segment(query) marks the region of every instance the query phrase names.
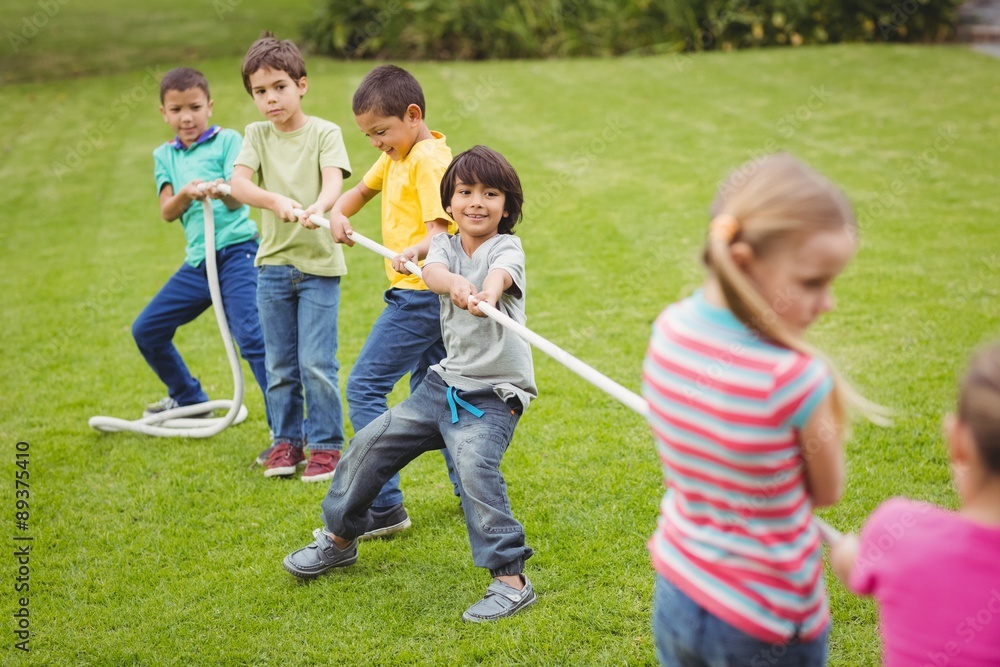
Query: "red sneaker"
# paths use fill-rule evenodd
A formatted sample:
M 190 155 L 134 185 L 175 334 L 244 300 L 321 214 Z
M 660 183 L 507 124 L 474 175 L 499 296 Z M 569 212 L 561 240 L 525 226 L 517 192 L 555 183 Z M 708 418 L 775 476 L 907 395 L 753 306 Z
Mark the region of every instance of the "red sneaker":
M 304 460 L 304 455 L 302 449 L 294 447 L 291 443 L 285 442 L 281 442 L 275 445 L 265 465 L 264 477 L 283 476 L 289 476 L 294 474 L 298 464 Z
M 305 471 L 304 471 L 301 478 L 302 482 L 317 482 L 329 480 L 333 477 L 341 455 L 341 451 L 331 450 L 315 450 L 311 452 Z

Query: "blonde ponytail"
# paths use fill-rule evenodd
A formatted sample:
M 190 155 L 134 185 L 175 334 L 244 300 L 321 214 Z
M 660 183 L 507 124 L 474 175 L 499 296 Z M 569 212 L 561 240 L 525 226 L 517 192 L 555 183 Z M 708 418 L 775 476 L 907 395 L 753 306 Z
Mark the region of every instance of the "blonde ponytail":
M 717 279 L 728 306 L 737 318 L 758 334 L 782 346 L 823 360 L 830 369 L 834 380 L 833 403 L 835 417 L 839 426 L 847 428 L 849 408 L 856 410 L 872 422 L 881 425 L 888 425 L 888 410 L 860 396 L 839 373 L 822 352 L 807 343 L 787 327 L 732 256 L 731 245 L 737 241 L 747 243 L 759 257 L 777 243 L 793 234 L 841 228 L 848 234 L 856 234 L 856 221 L 850 206 L 843 194 L 830 182 L 806 165 L 788 154 L 777 154 L 749 163 L 732 174 L 723 185 L 712 209 L 713 216 L 705 254 L 706 263 Z

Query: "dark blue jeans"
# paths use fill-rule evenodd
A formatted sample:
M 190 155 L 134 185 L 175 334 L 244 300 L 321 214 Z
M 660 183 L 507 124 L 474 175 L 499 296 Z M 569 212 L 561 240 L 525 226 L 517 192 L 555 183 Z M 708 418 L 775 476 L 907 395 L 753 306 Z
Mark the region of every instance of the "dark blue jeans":
M 489 570 L 492 576 L 522 573 L 524 561 L 534 553 L 526 546 L 524 528 L 512 515 L 505 481 L 499 467 L 520 416 L 490 388 L 460 393 L 453 412 L 448 396 L 449 387 L 432 371 L 409 397 L 379 417 L 351 439 L 322 505 L 325 526 L 330 533 L 352 540 L 368 529 L 368 510 L 386 481 L 422 453 L 446 447 L 455 463 L 474 564 Z M 478 417 L 463 406 L 462 401 L 483 412 Z
M 440 303 L 438 295 L 428 290 L 412 290 L 390 289 L 383 294 L 386 306 L 375 322 L 351 371 L 346 388 L 349 415 L 356 434 L 388 410 L 387 398 L 400 378 L 409 372 L 411 393 L 415 391 L 425 376 L 429 367 L 440 362 L 445 355 L 440 323 Z M 403 495 L 399 487 L 399 477 L 396 473 L 387 482 L 374 503 L 375 507 L 387 507 L 403 502 Z M 453 472 L 453 466 L 446 453 L 446 461 L 454 488 L 458 492 L 457 480 Z
M 167 388 L 168 394 L 181 405 L 191 405 L 209 400 L 199 382 L 190 372 L 173 343 L 177 328 L 194 320 L 212 304 L 204 261 L 196 268 L 184 263 L 154 297 L 133 323 L 132 334 L 142 355 Z M 264 343 L 256 303 L 257 271 L 253 264 L 259 244 L 254 240 L 218 249 L 216 256 L 222 300 L 232 335 L 243 357 L 248 363 L 258 384 L 266 395 L 267 386 Z
M 661 575 L 657 575 L 654 594 L 653 615 L 653 632 L 659 663 L 665 667 L 824 667 L 826 661 L 829 624 L 818 638 L 805 643 L 794 637 L 786 642 L 768 642 L 749 635 L 711 614 Z

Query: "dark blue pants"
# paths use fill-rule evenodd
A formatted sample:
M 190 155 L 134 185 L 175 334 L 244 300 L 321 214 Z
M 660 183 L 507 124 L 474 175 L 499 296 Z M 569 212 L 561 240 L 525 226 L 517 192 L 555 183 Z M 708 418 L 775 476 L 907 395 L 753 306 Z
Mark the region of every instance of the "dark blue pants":
M 183 406 L 209 400 L 198 380 L 192 376 L 173 343 L 173 338 L 177 328 L 194 320 L 212 304 L 204 260 L 197 268 L 184 264 L 168 281 L 140 314 L 133 324 L 132 333 L 137 345 L 147 362 L 166 386 L 169 396 Z M 250 367 L 258 384 L 266 395 L 267 384 L 263 341 L 256 304 L 257 271 L 253 264 L 258 245 L 257 241 L 253 240 L 219 249 L 216 255 L 223 304 L 233 338 Z

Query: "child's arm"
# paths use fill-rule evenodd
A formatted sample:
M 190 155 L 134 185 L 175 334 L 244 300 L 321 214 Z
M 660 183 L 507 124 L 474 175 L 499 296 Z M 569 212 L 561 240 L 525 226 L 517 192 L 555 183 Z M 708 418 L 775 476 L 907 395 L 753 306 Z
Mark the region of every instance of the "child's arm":
M 453 303 L 460 308 L 468 309 L 468 298 L 480 291 L 469 280 L 458 274 L 452 272 L 443 264 L 435 262 L 424 266 L 422 270 L 422 279 L 431 291 L 439 295 L 449 294 Z
M 850 575 L 858 556 L 860 545 L 858 538 L 853 534 L 845 534 L 839 541 L 830 546 L 829 562 L 833 571 L 839 580 L 847 587 Z
M 430 248 L 431 240 L 439 234 L 448 232 L 449 222 L 440 218 L 425 222 L 427 230 L 424 238 L 418 243 L 403 250 L 400 254 L 404 259 L 404 261 L 411 261 L 415 263 L 425 258 Z M 402 273 L 408 273 L 405 269 Z
M 198 191 L 198 187 L 203 181 L 196 179 L 188 183 L 175 194 L 171 183 L 167 183 L 161 188 L 159 197 L 162 217 L 166 222 L 171 222 L 181 217 L 193 201 L 202 200 L 207 196 L 207 192 Z
M 364 205 L 377 195 L 379 191 L 370 188 L 362 181 L 339 197 L 336 201 L 330 214 L 330 228 L 332 236 L 336 242 L 353 246 L 354 242 L 349 237 L 353 230 L 348 218 L 354 215 L 362 209 Z
M 293 209 L 302 209 L 302 204 L 288 197 L 267 191 L 252 182 L 254 171 L 244 165 L 236 165 L 231 180 L 231 188 L 232 194 L 238 201 L 258 208 L 271 210 L 282 220 L 286 222 L 296 222 L 300 219 L 294 214 Z
M 814 507 L 820 507 L 834 504 L 839 500 L 843 492 L 845 481 L 845 466 L 843 446 L 844 428 L 835 418 L 832 394 L 827 394 L 813 412 L 799 434 L 805 463 L 807 485 Z
M 309 221 L 309 217 L 314 214 L 324 217 L 326 212 L 332 208 L 342 193 L 344 175 L 342 170 L 338 167 L 323 167 L 321 171 L 322 179 L 321 191 L 316 201 L 306 209 L 304 215 L 299 217 L 299 223 L 304 227 L 311 229 L 319 228 L 315 224 Z

